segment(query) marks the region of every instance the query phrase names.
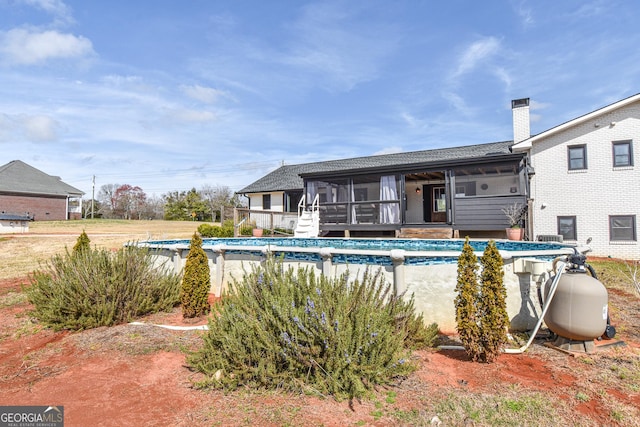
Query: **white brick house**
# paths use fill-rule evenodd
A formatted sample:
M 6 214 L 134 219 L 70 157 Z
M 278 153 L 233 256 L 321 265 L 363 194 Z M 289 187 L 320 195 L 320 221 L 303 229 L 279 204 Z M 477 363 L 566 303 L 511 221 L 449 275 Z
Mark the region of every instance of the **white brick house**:
M 532 238 L 542 235 L 562 235 L 565 242 L 574 242 L 582 245 L 586 244 L 593 249 L 589 255 L 640 260 L 640 246 L 638 242 L 638 219 L 640 208 L 640 93 L 627 98 L 567 122 L 534 136 L 518 141 L 519 129 L 514 129 L 516 140 L 512 150 L 516 152 L 527 152 L 535 172 L 531 179 L 530 206 Z M 518 106 L 514 106 L 514 127 L 518 127 L 516 119 Z

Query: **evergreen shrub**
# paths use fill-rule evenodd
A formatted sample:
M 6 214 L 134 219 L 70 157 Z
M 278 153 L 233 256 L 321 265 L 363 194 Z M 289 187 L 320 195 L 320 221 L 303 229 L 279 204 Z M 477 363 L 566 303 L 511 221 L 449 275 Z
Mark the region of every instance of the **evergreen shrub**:
M 225 220 L 221 226 L 217 225 L 207 224 L 202 224 L 198 227 L 197 231 L 202 237 L 209 238 L 221 238 L 234 237 L 234 231 L 233 220 Z
M 394 296 L 389 285 L 385 284 L 380 273 L 372 275 L 367 269 L 362 279 L 349 282 L 347 276 L 332 278 L 316 274 L 309 268 L 285 269 L 282 263 L 270 255 L 260 266 L 255 266 L 238 281 L 234 280 L 229 291 L 214 308 L 216 314 L 211 317 L 202 348 L 188 357 L 189 365 L 207 376 L 199 386 L 232 389 L 244 386 L 257 388 L 278 389 L 333 396 L 337 399 L 365 397 L 376 385 L 389 384 L 413 371 L 416 367 L 411 358 L 411 348 L 432 345 L 438 332 L 437 325 L 425 326 L 422 317 L 414 314 L 413 300 Z
M 482 353 L 479 318 L 476 302 L 479 291 L 478 272 L 478 260 L 469 242 L 469 238 L 467 236 L 460 255 L 458 259 L 456 293 L 455 303 L 457 331 L 460 339 L 468 355 L 473 361 L 477 361 Z
M 190 248 L 186 260 L 182 282 L 181 295 L 182 312 L 184 318 L 192 318 L 207 314 L 210 309 L 208 298 L 210 287 L 210 270 L 207 256 L 202 247 L 202 240 L 198 233 L 194 233 L 190 243 Z
M 180 277 L 163 268 L 155 266 L 149 249 L 129 246 L 113 252 L 102 249 L 77 250 L 74 254 L 67 251 L 62 255 L 56 255 L 30 276 L 30 285 L 25 289 L 29 302 L 34 305 L 33 316 L 46 325 L 56 330 L 66 329 L 80 330 L 113 325 L 130 321 L 137 317 L 150 313 L 170 310 L 179 303 Z
M 79 237 L 78 237 L 76 242 L 72 250 L 73 255 L 74 254 L 82 252 L 91 250 L 90 244 L 90 240 L 88 236 L 84 230 L 83 230 Z
M 457 331 L 467 353 L 474 362 L 480 360 L 488 362 L 492 362 L 499 356 L 507 341 L 507 329 L 509 325 L 509 320 L 506 308 L 506 290 L 504 283 L 503 261 L 494 241 L 490 241 L 486 247 L 480 262 L 482 269 L 479 276 L 478 271 L 480 266 L 467 237 L 461 254 L 458 260 L 458 271 L 456 291 L 457 295 L 455 300 Z
M 481 344 L 484 351 L 484 357 L 487 362 L 495 360 L 501 353 L 507 341 L 507 331 L 509 324 L 509 320 L 506 308 L 506 290 L 504 283 L 503 259 L 498 250 L 494 241 L 490 241 L 486 247 L 481 260 L 482 269 L 481 278 L 481 285 L 478 304 L 478 310 L 480 314 L 481 326 Z

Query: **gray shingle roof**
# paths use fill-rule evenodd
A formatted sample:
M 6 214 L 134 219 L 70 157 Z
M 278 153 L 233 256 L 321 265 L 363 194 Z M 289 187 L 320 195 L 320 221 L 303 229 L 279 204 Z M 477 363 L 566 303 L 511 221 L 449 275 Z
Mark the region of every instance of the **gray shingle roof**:
M 344 171 L 355 171 L 362 169 L 392 167 L 406 167 L 412 164 L 420 164 L 428 168 L 428 164 L 435 164 L 446 161 L 460 161 L 485 157 L 489 155 L 502 155 L 511 154 L 509 147 L 513 145 L 513 141 L 506 141 L 466 146 L 379 155 L 293 165 L 285 165 L 264 176 L 253 183 L 238 191 L 240 194 L 273 191 L 301 190 L 303 186 L 303 180 L 300 174 L 318 173 Z
M 85 193 L 80 190 L 72 186 L 65 183 L 58 177 L 47 174 L 19 160 L 14 160 L 0 167 L 0 192 L 33 195 L 65 196 L 80 197 Z

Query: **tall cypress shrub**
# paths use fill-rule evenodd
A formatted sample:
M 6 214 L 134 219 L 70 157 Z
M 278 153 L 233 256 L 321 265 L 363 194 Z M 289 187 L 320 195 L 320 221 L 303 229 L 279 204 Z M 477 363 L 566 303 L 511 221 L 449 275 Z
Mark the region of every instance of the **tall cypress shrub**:
M 210 287 L 210 271 L 208 263 L 208 259 L 202 247 L 202 240 L 196 231 L 191 239 L 189 252 L 187 256 L 182 284 L 181 295 L 182 310 L 184 318 L 192 318 L 207 314 L 210 309 L 208 301 L 208 295 Z
M 491 362 L 498 357 L 507 341 L 507 329 L 509 325 L 509 320 L 506 308 L 506 289 L 504 284 L 503 260 L 494 241 L 490 241 L 487 246 L 481 258 L 482 271 L 481 276 L 481 285 L 478 303 L 478 311 L 480 315 L 481 328 L 481 344 L 484 351 L 484 357 L 487 362 Z
M 478 277 L 478 261 L 473 249 L 469 243 L 469 238 L 467 237 L 463 246 L 462 252 L 458 259 L 456 292 L 457 294 L 455 300 L 457 331 L 469 357 L 474 361 L 478 360 L 482 353 L 480 326 L 479 319 L 479 315 L 476 304 L 479 290 Z

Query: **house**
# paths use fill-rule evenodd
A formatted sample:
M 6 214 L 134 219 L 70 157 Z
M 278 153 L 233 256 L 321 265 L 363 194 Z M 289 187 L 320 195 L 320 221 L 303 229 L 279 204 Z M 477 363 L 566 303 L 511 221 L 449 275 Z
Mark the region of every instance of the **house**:
M 640 93 L 534 135 L 530 135 L 529 98 L 512 101 L 514 140 L 487 144 L 319 162 L 299 165 L 283 166 L 238 192 L 250 198 L 250 209 L 295 210 L 295 202 L 301 199 L 307 207 L 317 196 L 320 214 L 320 235 L 371 236 L 414 236 L 416 230 L 451 230 L 454 236 L 502 238 L 508 223 L 502 209 L 515 204 L 524 208 L 525 214 L 521 223 L 529 240 L 551 240 L 590 246 L 592 255 L 632 259 L 640 258 L 637 230 L 637 216 L 640 212 L 640 150 L 636 147 L 640 132 Z
M 568 121 L 534 136 L 524 138 L 511 147 L 514 153 L 526 153 L 535 172 L 531 179 L 530 223 L 532 236 L 561 235 L 564 242 L 585 244 L 592 248 L 591 255 L 631 259 L 640 259 L 637 218 L 640 213 L 640 150 L 638 146 L 640 139 L 640 93 Z
M 21 221 L 28 220 L 58 220 L 81 219 L 81 200 L 84 193 L 80 190 L 63 182 L 59 177 L 49 175 L 19 160 L 14 160 L 0 167 L 0 214 L 7 218 L 17 218 Z
M 319 207 L 320 236 L 396 236 L 449 237 L 459 235 L 504 237 L 504 229 L 510 225 L 501 210 L 510 205 L 526 206 L 529 192 L 527 154 L 510 152 L 511 141 L 484 144 L 373 156 L 283 166 L 237 192 L 249 197 L 249 209 L 283 212 L 295 212 L 299 201 L 308 206 L 317 200 Z

